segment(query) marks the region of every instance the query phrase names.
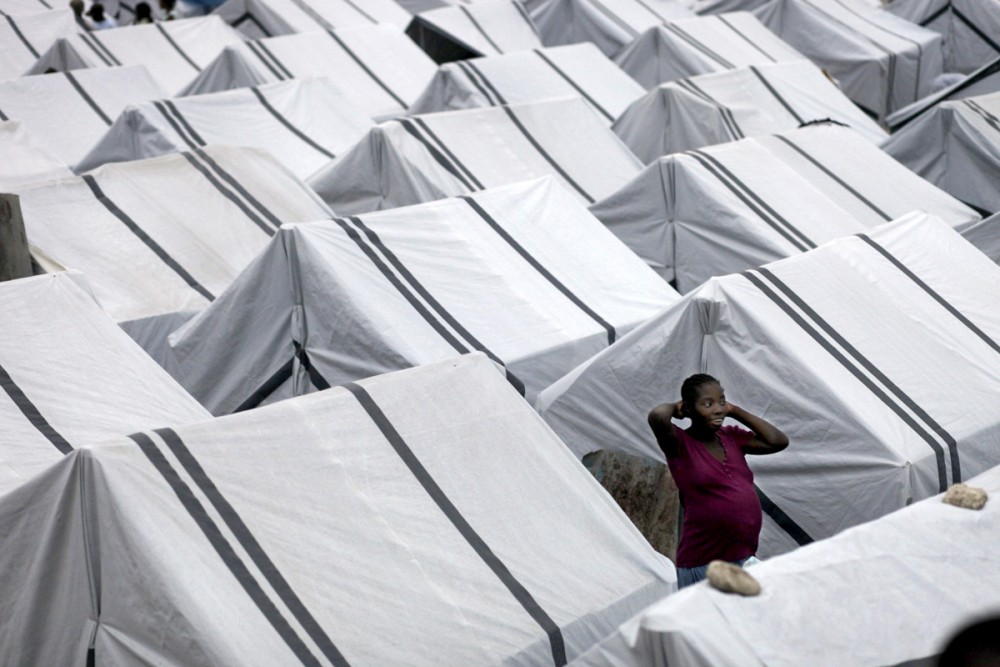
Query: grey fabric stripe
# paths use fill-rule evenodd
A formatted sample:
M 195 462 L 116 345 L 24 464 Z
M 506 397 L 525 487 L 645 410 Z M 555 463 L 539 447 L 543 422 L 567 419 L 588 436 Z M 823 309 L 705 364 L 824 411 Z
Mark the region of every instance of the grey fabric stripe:
M 263 107 L 276 119 L 293 134 L 299 139 L 321 154 L 330 159 L 334 159 L 336 156 L 297 128 L 272 106 L 256 86 L 249 88 L 258 99 Z
M 69 71 L 65 71 L 63 74 L 82 98 L 108 126 L 112 126 L 112 121 L 95 102 L 82 86 L 74 75 Z
M 459 5 L 459 8 L 469 20 L 472 24 L 482 35 L 495 50 L 498 54 L 502 54 L 503 50 L 496 44 L 475 18 L 467 7 L 463 5 Z
M 545 159 L 566 182 L 582 195 L 585 200 L 592 204 L 596 200 L 580 186 L 548 153 L 522 123 L 510 107 L 505 105 L 501 107 L 505 111 L 507 115 L 524 136 L 532 145 L 539 154 Z
M 158 30 L 168 42 L 182 57 L 186 62 L 198 72 L 202 71 L 200 67 L 190 58 L 169 34 L 163 26 L 161 22 L 155 22 L 154 24 Z
M 614 121 L 614 117 L 605 109 L 579 85 L 572 79 L 560 68 L 540 49 L 532 50 L 561 77 L 568 83 L 596 109 L 610 121 Z
M 37 431 L 43 435 L 55 448 L 63 454 L 67 454 L 74 450 L 69 443 L 47 420 L 19 386 L 12 378 L 6 369 L 0 364 L 0 386 L 7 394 L 25 417 Z
M 749 68 L 767 89 L 771 94 L 793 117 L 797 122 L 801 124 L 805 122 L 801 116 L 794 109 L 777 91 L 754 65 Z
M 394 92 L 349 48 L 343 40 L 332 31 L 326 31 L 338 44 L 362 69 L 369 77 L 391 97 L 404 109 L 408 108 L 408 104 Z
M 17 25 L 12 17 L 8 15 L 4 15 L 4 17 L 17 37 L 35 58 L 39 58 L 41 56 L 38 52 L 28 40 Z

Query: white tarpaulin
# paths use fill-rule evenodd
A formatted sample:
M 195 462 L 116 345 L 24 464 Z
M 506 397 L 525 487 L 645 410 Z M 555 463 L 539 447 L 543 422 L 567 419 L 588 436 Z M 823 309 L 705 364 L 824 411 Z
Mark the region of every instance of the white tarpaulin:
M 832 75 L 840 84 L 845 94 L 875 117 L 880 119 L 932 92 L 932 83 L 943 71 L 942 36 L 859 0 L 772 0 L 755 11 L 759 19 L 777 35 Z
M 85 155 L 108 129 L 117 115 L 128 105 L 167 96 L 165 92 L 151 78 L 145 68 L 139 67 L 83 69 L 61 73 L 24 77 L 0 83 L 0 117 L 20 120 L 49 151 L 67 164 L 74 165 Z
M 516 52 L 510 54 L 465 60 L 441 66 L 423 94 L 410 106 L 409 114 L 418 114 L 441 111 L 541 101 L 545 99 L 580 95 L 611 124 L 629 104 L 644 94 L 645 90 L 590 43 Z
M 577 97 L 536 103 L 437 113 L 388 121 L 376 127 L 351 150 L 311 177 L 308 182 L 338 214 L 354 214 L 419 203 L 548 175 L 552 176 L 587 205 L 613 193 L 639 173 L 642 165 L 610 129 L 603 118 L 583 98 Z
M 620 450 L 663 461 L 646 421 L 647 411 L 662 402 L 678 400 L 682 379 L 699 371 L 720 378 L 728 399 L 780 427 L 792 441 L 788 449 L 773 456 L 749 457 L 765 513 L 760 552 L 768 556 L 865 522 L 931 495 L 1000 463 L 1000 414 L 990 409 L 972 409 L 954 396 L 993 396 L 1000 378 L 1000 267 L 942 222 L 919 215 L 879 227 L 865 235 L 841 238 L 805 253 L 746 272 L 713 279 L 543 391 L 537 403 L 543 417 L 578 456 L 599 449 Z
M 648 29 L 674 20 L 692 17 L 694 13 L 686 0 L 529 0 L 526 4 L 532 19 L 541 34 L 545 45 L 550 46 L 583 42 L 592 42 L 608 56 L 612 57 Z
M 436 64 L 396 26 L 382 24 L 334 31 L 314 32 L 283 36 L 247 42 L 223 54 L 183 92 L 187 95 L 209 92 L 305 77 L 326 77 L 349 96 L 352 103 L 376 121 L 403 113 L 422 92 L 433 77 L 436 70 Z
M 479 56 L 486 56 L 539 48 L 543 46 L 541 38 L 522 4 L 517 0 L 478 0 L 472 3 L 438 8 L 416 14 L 406 29 L 407 34 L 429 55 L 439 63 Z
M 410 13 L 392 0 L 285 0 L 227 0 L 212 12 L 252 39 L 320 30 L 332 30 L 390 22 L 402 30 L 410 22 Z
M 351 101 L 326 78 L 299 79 L 256 87 L 175 99 L 164 99 L 128 108 L 78 166 L 78 170 L 87 170 L 109 162 L 140 159 L 212 145 L 242 145 L 266 150 L 299 178 L 306 178 L 339 154 L 353 146 L 375 123 L 352 105 Z
M 954 100 L 1000 92 L 1000 57 L 984 65 L 963 79 L 892 114 L 886 119 L 885 124 L 891 132 L 895 132 L 920 115 L 942 102 Z
M 15 189 L 60 178 L 71 177 L 73 173 L 66 164 L 50 153 L 20 121 L 0 121 L 0 153 L 3 157 L 0 161 L 0 192 L 10 192 Z
M 17 78 L 28 72 L 45 51 L 51 47 L 57 40 L 76 34 L 80 29 L 77 25 L 72 10 L 68 9 L 48 10 L 3 17 L 0 21 L 0 80 Z
M 777 135 L 747 139 L 661 158 L 619 191 L 589 209 L 666 280 L 672 280 L 681 293 L 686 293 L 711 277 L 737 272 L 817 247 L 835 238 L 865 231 L 917 209 L 938 216 L 951 226 L 960 227 L 977 221 L 980 215 L 899 164 L 852 130 L 824 124 Z
M 112 67 L 143 64 L 161 88 L 174 95 L 189 83 L 228 46 L 244 42 L 242 35 L 215 16 L 203 17 L 159 22 L 76 34 L 52 46 L 32 68 L 31 73 L 43 73 L 51 68 L 60 71 L 88 67 Z
M 1000 528 L 1000 469 L 994 467 L 969 483 L 987 491 L 991 498 L 980 512 L 944 504 L 937 496 L 831 538 L 748 569 L 763 587 L 760 596 L 746 598 L 718 592 L 706 584 L 689 588 L 656 604 L 624 624 L 617 633 L 573 663 L 573 667 L 664 667 L 682 664 L 689 667 L 842 667 L 932 666 L 958 663 L 938 661 L 941 653 L 956 634 L 973 623 L 1000 616 L 1000 558 L 995 551 Z
M 3 325 L 0 329 L 0 449 L 0 497 L 78 447 L 127 433 L 166 424 L 179 424 L 205 420 L 211 416 L 123 332 L 95 302 L 80 274 L 60 273 L 0 283 L 0 309 L 3 313 Z M 0 649 L 6 660 L 12 659 L 9 651 Z
M 1000 57 L 1000 0 L 890 0 L 884 5 L 887 11 L 944 35 L 945 70 L 949 72 L 972 72 L 985 62 Z
M 13 665 L 85 665 L 120 667 L 141 663 L 209 667 L 219 665 L 405 665 L 413 667 L 563 665 L 613 632 L 622 622 L 675 588 L 673 566 L 652 549 L 610 497 L 481 355 L 381 377 L 231 417 L 124 436 L 73 453 L 0 501 L 0 530 L 3 534 L 0 651 Z
M 29 242 L 61 265 L 85 272 L 102 306 L 154 356 L 176 323 L 176 313 L 200 310 L 217 296 L 261 250 L 283 222 L 322 218 L 330 213 L 314 193 L 268 155 L 257 150 L 225 147 L 211 147 L 177 155 L 106 166 L 77 178 L 66 179 L 18 191 Z
M 887 140 L 882 147 L 886 152 L 924 178 L 966 203 L 988 213 L 1000 212 L 1000 106 L 1000 93 L 942 103 L 911 122 Z
M 346 219 L 285 226 L 271 244 L 214 304 L 171 336 L 168 368 L 214 415 L 237 411 L 260 403 L 415 365 L 442 360 L 472 350 L 482 350 L 505 369 L 512 384 L 531 397 L 573 367 L 679 298 L 677 294 L 550 178 L 481 192 L 474 195 Z
M 15 16 L 23 14 L 33 14 L 52 9 L 52 6 L 45 0 L 0 0 L 0 14 Z
M 805 57 L 776 36 L 749 12 L 733 12 L 719 15 L 681 19 L 648 29 L 616 55 L 615 62 L 634 79 L 648 89 L 665 82 L 697 75 L 771 63 L 805 59 Z
M 641 160 L 648 164 L 664 155 L 750 137 L 766 135 L 792 130 L 816 121 L 831 120 L 852 128 L 874 144 L 883 142 L 887 135 L 877 124 L 859 109 L 814 65 L 806 61 L 794 61 L 738 69 L 684 79 L 660 85 L 632 104 L 611 127 Z

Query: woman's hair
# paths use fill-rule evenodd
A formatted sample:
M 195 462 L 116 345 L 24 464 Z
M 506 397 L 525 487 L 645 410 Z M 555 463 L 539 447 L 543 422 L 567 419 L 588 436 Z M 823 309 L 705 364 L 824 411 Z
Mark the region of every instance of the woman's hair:
M 711 383 L 720 384 L 718 380 L 712 376 L 705 374 L 696 374 L 687 378 L 683 383 L 681 389 L 681 397 L 683 402 L 686 407 L 693 407 L 698 397 L 700 386 Z

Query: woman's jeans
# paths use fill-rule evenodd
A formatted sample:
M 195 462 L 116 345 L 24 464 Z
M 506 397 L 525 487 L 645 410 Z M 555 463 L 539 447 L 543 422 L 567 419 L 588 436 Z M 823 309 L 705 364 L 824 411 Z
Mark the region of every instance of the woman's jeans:
M 676 567 L 678 590 L 703 580 L 706 576 L 708 565 L 686 568 Z M 760 562 L 754 555 L 741 560 L 732 561 L 733 564 L 743 567 L 748 567 Z

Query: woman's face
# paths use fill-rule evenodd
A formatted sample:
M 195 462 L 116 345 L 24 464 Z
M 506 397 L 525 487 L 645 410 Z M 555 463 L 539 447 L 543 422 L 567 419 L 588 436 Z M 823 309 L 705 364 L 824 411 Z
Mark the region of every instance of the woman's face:
M 694 414 L 690 415 L 693 422 L 698 423 L 710 429 L 715 430 L 720 429 L 727 413 L 727 406 L 723 388 L 717 383 L 705 383 L 698 388 L 698 395 L 693 406 Z

